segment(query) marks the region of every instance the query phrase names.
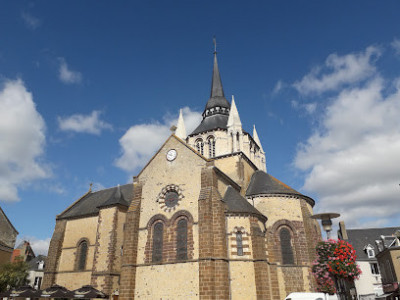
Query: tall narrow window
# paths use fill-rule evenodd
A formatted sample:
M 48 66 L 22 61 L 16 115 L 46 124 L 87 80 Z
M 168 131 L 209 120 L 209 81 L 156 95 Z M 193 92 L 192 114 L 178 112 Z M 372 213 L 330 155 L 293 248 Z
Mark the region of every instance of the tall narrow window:
M 291 236 L 289 230 L 283 227 L 280 231 L 280 238 L 282 257 L 282 264 L 294 264 L 293 249 L 292 250 Z
M 241 232 L 237 232 L 236 235 L 237 254 L 239 256 L 243 256 L 243 247 L 242 238 L 242 234 Z
M 88 246 L 86 241 L 83 241 L 79 244 L 78 249 L 78 262 L 77 266 L 78 270 L 85 270 L 86 266 L 86 263 Z
M 204 145 L 203 140 L 200 139 L 196 141 L 196 148 L 198 152 L 202 155 L 204 155 Z
M 152 258 L 152 262 L 160 262 L 162 261 L 163 241 L 163 223 L 159 222 L 154 225 L 153 234 L 153 241 Z
M 187 221 L 186 219 L 182 219 L 178 221 L 177 228 L 177 238 L 176 242 L 177 254 L 177 260 L 187 260 L 188 256 L 187 249 Z
M 215 157 L 215 141 L 214 137 L 210 137 L 208 140 L 209 157 L 211 158 Z

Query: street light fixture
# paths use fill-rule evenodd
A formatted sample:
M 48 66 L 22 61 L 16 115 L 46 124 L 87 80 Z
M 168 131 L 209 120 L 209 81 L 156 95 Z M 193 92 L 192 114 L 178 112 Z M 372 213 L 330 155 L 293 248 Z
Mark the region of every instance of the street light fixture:
M 313 219 L 317 219 L 321 220 L 322 228 L 323 226 L 324 231 L 326 231 L 327 239 L 330 239 L 330 233 L 332 230 L 332 219 L 337 218 L 341 215 L 337 213 L 319 213 L 321 214 L 316 214 L 310 217 Z

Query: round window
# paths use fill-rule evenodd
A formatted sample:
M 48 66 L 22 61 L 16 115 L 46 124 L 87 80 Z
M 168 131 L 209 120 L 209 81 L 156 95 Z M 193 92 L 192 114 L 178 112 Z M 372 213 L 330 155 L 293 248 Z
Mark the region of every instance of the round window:
M 165 194 L 165 205 L 168 207 L 173 207 L 178 203 L 179 199 L 179 194 L 175 191 L 170 191 Z

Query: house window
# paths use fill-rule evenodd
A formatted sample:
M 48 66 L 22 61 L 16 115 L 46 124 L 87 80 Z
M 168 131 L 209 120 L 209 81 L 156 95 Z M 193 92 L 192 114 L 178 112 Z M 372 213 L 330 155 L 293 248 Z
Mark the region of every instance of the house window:
M 86 263 L 88 247 L 87 241 L 83 241 L 79 244 L 78 249 L 78 260 L 77 269 L 80 270 L 85 270 L 86 268 Z
M 367 252 L 368 258 L 374 258 L 375 257 L 375 253 L 373 249 L 369 248 L 367 248 Z
M 196 141 L 196 148 L 198 152 L 202 155 L 204 155 L 204 144 L 202 139 L 200 139 Z
M 371 273 L 375 275 L 379 275 L 380 274 L 379 270 L 378 265 L 377 263 L 370 263 L 371 271 Z
M 154 225 L 153 234 L 153 241 L 152 258 L 152 262 L 160 262 L 162 261 L 163 241 L 163 223 L 159 222 Z
M 35 277 L 34 282 L 34 288 L 39 289 L 40 289 L 42 280 L 42 277 Z
M 292 245 L 291 239 L 291 235 L 288 229 L 283 227 L 280 231 L 281 255 L 282 253 L 282 264 L 294 264 L 294 259 Z
M 237 232 L 236 234 L 236 238 L 237 254 L 239 256 L 243 256 L 243 243 L 242 234 L 241 232 Z
M 211 158 L 215 157 L 215 141 L 214 137 L 209 137 L 208 141 L 209 157 Z
M 187 260 L 188 256 L 187 251 L 187 221 L 186 219 L 182 219 L 178 221 L 177 228 L 177 238 L 176 242 L 177 254 L 177 260 Z

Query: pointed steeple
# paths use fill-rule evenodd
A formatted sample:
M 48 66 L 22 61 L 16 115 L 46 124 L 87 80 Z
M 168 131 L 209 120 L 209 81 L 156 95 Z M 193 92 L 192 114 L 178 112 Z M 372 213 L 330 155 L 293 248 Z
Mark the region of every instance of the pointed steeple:
M 237 108 L 235 102 L 234 97 L 232 94 L 232 98 L 230 111 L 228 120 L 227 125 L 228 130 L 233 130 L 235 131 L 240 130 L 242 129 L 242 125 Z
M 260 148 L 263 153 L 264 151 L 258 135 L 256 129 L 255 125 L 253 125 L 253 138 L 254 140 Z
M 184 121 L 182 111 L 182 109 L 180 109 L 180 112 L 178 120 L 177 127 L 175 131 L 175 135 L 180 138 L 182 139 L 186 139 L 187 136 Z
M 212 78 L 212 82 L 211 89 L 210 98 L 217 97 L 225 97 L 220 76 L 217 59 L 217 54 L 218 53 L 214 52 L 214 62 Z
M 214 63 L 213 67 L 211 88 L 210 97 L 206 105 L 202 115 L 203 119 L 199 126 L 188 136 L 192 136 L 203 132 L 216 130 L 220 129 L 227 130 L 227 125 L 228 117 L 230 109 L 230 105 L 224 95 L 217 59 L 217 53 L 215 49 L 214 54 Z
M 204 117 L 210 113 L 212 114 L 216 112 L 217 107 L 219 108 L 219 112 L 225 112 L 227 108 L 229 111 L 229 103 L 225 98 L 220 75 L 217 59 L 217 54 L 215 50 L 214 55 L 214 61 L 211 87 L 210 98 L 207 103 L 203 117 Z M 209 111 L 213 108 L 213 112 Z

